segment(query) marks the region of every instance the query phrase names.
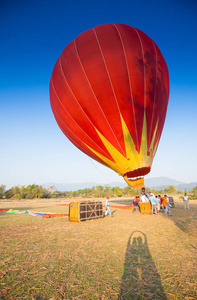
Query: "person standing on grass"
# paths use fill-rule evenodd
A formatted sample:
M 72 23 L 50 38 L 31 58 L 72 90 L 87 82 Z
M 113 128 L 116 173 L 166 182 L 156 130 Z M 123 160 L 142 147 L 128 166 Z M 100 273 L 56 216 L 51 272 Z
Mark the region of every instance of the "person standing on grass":
M 160 199 L 160 211 L 162 208 L 163 213 L 164 212 L 163 199 L 159 194 L 158 198 Z
M 184 203 L 185 209 L 189 209 L 189 196 L 188 198 L 187 193 L 185 193 L 183 197 L 183 201 Z
M 156 215 L 157 213 L 157 204 L 156 199 L 154 195 L 155 194 L 149 193 L 149 199 L 151 203 L 151 214 L 155 213 Z
M 170 217 L 171 216 L 171 212 L 170 207 L 168 195 L 164 195 L 163 205 L 165 208 L 165 214 L 166 216 L 168 212 Z
M 109 208 L 110 204 L 109 203 L 109 195 L 106 200 L 105 205 L 106 209 L 105 214 L 106 216 L 107 214 L 111 215 L 111 212 Z
M 138 209 L 136 208 L 138 208 L 140 212 L 139 198 L 139 196 L 137 196 L 133 199 L 132 204 L 132 213 Z
M 159 215 L 160 207 L 160 198 L 156 196 L 155 200 L 156 204 L 157 212 Z

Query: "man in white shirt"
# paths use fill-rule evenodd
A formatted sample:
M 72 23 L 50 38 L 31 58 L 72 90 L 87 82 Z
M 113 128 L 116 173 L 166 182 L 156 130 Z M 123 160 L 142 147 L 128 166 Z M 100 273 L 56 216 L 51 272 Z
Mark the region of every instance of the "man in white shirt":
M 107 199 L 105 203 L 106 210 L 105 215 L 109 214 L 110 216 L 111 214 L 111 212 L 109 208 L 110 204 L 109 203 L 109 197 L 107 197 Z
M 189 196 L 188 198 L 187 193 L 185 193 L 183 197 L 183 200 L 185 208 L 186 210 L 186 208 L 189 209 Z
M 149 200 L 144 193 L 141 197 L 141 202 L 148 202 Z

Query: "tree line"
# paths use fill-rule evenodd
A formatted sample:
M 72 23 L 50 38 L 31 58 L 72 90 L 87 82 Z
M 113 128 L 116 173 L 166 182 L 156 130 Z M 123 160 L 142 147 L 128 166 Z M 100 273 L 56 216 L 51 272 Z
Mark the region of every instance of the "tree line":
M 117 187 L 103 186 L 99 185 L 91 188 L 80 189 L 76 191 L 57 191 L 53 185 L 47 189 L 39 185 L 33 184 L 26 186 L 15 186 L 7 190 L 5 185 L 0 185 L 0 199 L 34 199 L 38 198 L 42 199 L 53 198 L 73 198 L 77 197 L 86 198 L 103 198 L 108 196 L 115 197 L 133 197 L 140 194 L 140 190 L 134 190 L 132 187 L 128 186 L 124 188 Z M 166 189 L 162 190 L 158 190 L 147 188 L 146 189 L 147 194 L 150 191 L 158 195 L 170 194 L 170 195 L 178 193 L 182 198 L 183 192 L 177 190 L 175 186 L 169 185 Z M 197 199 L 197 187 L 195 187 L 189 194 L 190 199 Z

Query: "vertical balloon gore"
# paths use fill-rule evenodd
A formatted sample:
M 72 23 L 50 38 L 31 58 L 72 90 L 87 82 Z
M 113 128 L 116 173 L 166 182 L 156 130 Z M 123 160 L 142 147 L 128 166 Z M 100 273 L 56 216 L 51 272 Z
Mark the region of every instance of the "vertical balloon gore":
M 159 49 L 153 40 L 140 30 L 123 24 L 108 24 L 97 26 L 82 33 L 66 47 L 55 64 L 50 83 L 50 99 L 53 112 L 59 126 L 63 132 L 73 144 L 86 154 L 100 163 L 112 169 L 124 178 L 126 182 L 134 188 L 140 188 L 144 186 L 144 176 L 150 172 L 154 156 L 158 146 L 165 120 L 169 95 L 169 77 L 167 65 Z

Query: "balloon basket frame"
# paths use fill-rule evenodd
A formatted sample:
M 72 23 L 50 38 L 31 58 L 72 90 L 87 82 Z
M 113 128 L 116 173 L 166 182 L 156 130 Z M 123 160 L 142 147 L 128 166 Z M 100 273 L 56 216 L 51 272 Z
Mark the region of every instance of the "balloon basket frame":
M 74 202 L 70 203 L 69 208 L 69 220 L 72 222 L 82 222 L 84 221 L 96 219 L 103 218 L 103 209 L 102 202 L 100 201 L 82 201 L 80 202 Z

